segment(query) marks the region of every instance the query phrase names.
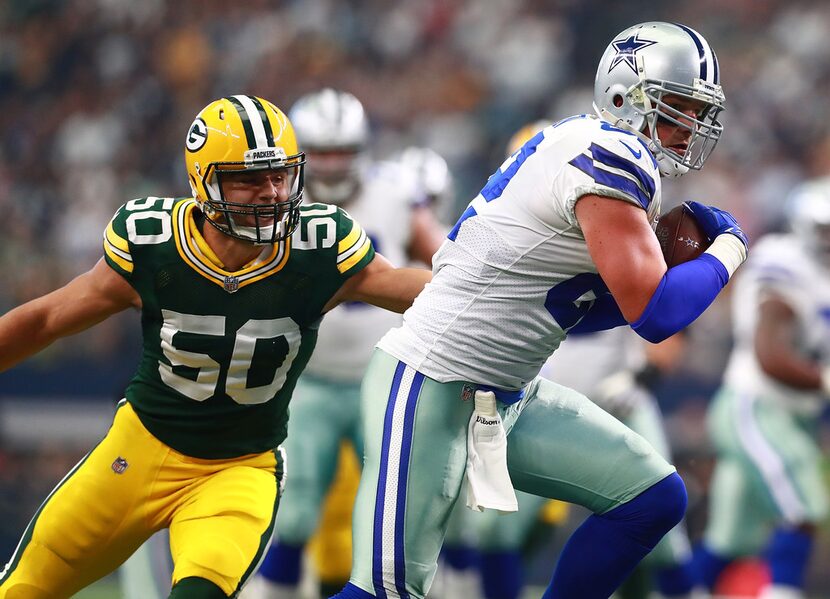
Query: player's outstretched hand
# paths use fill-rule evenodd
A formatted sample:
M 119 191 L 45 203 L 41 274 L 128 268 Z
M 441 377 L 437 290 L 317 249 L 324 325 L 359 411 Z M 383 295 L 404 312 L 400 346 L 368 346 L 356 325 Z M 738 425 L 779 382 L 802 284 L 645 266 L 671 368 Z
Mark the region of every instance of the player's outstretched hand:
M 725 234 L 732 234 L 742 241 L 745 247 L 748 247 L 748 239 L 735 218 L 728 212 L 713 206 L 708 206 L 695 201 L 688 201 L 684 203 L 692 213 L 700 226 L 712 242 L 718 235 Z

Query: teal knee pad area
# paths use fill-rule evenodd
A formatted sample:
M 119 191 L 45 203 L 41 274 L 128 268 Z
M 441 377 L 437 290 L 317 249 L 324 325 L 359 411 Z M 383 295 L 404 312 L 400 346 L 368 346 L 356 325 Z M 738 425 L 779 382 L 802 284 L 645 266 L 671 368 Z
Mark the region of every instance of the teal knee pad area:
M 189 577 L 178 582 L 172 590 L 168 599 L 227 599 L 228 596 L 214 583 L 205 579 L 196 577 Z

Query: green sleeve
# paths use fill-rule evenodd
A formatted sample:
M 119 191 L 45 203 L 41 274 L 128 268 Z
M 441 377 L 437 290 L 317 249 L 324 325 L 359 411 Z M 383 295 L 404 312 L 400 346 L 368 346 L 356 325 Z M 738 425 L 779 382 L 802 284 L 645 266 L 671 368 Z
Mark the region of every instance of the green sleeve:
M 338 208 L 337 215 L 337 269 L 344 280 L 359 272 L 371 262 L 375 254 L 372 242 L 358 222 L 351 217 L 345 210 Z
M 131 245 L 128 240 L 125 221 L 126 208 L 122 205 L 110 221 L 103 235 L 103 242 L 104 256 L 108 265 L 127 280 L 131 280 L 134 267 Z

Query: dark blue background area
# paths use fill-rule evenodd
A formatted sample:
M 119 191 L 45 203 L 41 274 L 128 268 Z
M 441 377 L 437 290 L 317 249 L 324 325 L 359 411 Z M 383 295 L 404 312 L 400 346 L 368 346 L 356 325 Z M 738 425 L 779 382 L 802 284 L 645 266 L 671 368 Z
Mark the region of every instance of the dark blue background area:
M 122 396 L 125 388 L 137 368 L 140 354 L 140 347 L 136 346 L 118 352 L 118 355 L 107 359 L 69 356 L 53 362 L 29 360 L 10 370 L 0 373 L 0 398 L 12 396 L 32 396 L 62 398 L 85 398 L 98 397 L 109 400 Z

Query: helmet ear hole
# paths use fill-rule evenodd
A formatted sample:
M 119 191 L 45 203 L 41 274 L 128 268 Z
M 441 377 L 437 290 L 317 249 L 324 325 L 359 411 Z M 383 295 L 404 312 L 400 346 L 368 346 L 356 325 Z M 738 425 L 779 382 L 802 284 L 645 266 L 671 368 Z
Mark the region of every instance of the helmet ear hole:
M 621 94 L 615 94 L 612 99 L 612 102 L 615 107 L 618 108 L 622 107 L 624 103 L 624 100 Z

